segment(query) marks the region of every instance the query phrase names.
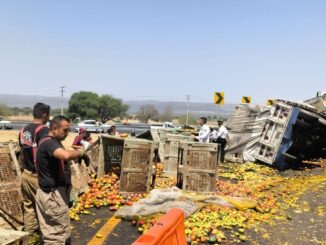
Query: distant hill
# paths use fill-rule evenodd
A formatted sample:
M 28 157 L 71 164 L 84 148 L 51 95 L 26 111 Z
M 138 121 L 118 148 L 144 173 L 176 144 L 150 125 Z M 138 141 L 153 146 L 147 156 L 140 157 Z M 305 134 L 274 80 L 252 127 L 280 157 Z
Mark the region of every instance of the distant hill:
M 207 116 L 211 115 L 226 116 L 232 115 L 231 114 L 234 109 L 236 105 L 234 104 L 228 104 L 221 106 L 215 105 L 212 103 L 189 102 L 189 110 L 193 115 L 198 116 Z M 171 106 L 175 115 L 179 115 L 186 114 L 187 106 L 187 102 L 175 102 L 155 101 L 126 101 L 125 103 L 129 105 L 129 113 L 134 114 L 138 111 L 141 106 L 145 104 L 150 104 L 154 105 L 159 112 L 163 112 L 167 106 Z
M 12 95 L 4 94 L 0 94 L 0 103 L 5 104 L 10 107 L 33 107 L 34 104 L 38 102 L 43 102 L 50 105 L 52 109 L 53 108 L 61 108 L 61 97 L 56 97 L 25 95 L 20 95 L 16 94 Z M 193 115 L 198 116 L 210 116 L 216 115 L 225 117 L 230 115 L 234 109 L 236 105 L 234 104 L 227 104 L 222 106 L 218 106 L 211 103 L 190 102 L 189 110 Z M 145 100 L 135 101 L 124 101 L 125 104 L 129 105 L 129 114 L 136 114 L 140 107 L 145 104 L 150 104 L 154 105 L 159 112 L 163 112 L 167 106 L 171 106 L 175 115 L 186 114 L 187 102 L 173 102 Z M 64 98 L 63 102 L 64 104 L 64 108 L 68 107 L 69 98 Z
M 53 97 L 34 95 L 23 95 L 15 94 L 11 95 L 7 94 L 0 94 L 0 103 L 5 104 L 10 107 L 17 107 L 21 108 L 26 107 L 33 107 L 35 103 L 39 102 L 43 102 L 50 105 L 52 109 L 53 108 L 61 108 L 61 98 L 59 97 Z M 69 98 L 65 98 L 63 99 L 64 103 L 64 108 L 68 107 L 68 104 Z

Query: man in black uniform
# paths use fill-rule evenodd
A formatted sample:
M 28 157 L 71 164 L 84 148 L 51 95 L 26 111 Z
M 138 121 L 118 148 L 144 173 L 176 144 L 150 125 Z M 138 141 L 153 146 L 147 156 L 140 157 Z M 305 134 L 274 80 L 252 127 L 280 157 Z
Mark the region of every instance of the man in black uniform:
M 65 150 L 61 142 L 68 136 L 70 125 L 70 120 L 63 116 L 55 116 L 51 121 L 49 134 L 40 141 L 37 155 L 36 164 L 39 180 L 40 189 L 37 190 L 36 199 L 36 205 L 37 215 L 40 227 L 42 242 L 45 244 L 70 244 L 70 233 L 69 204 L 69 197 L 68 190 L 71 184 L 71 176 L 70 167 L 68 161 L 80 157 L 84 154 L 83 150 Z
M 34 240 L 37 235 L 38 231 L 38 225 L 36 217 L 35 201 L 35 197 L 37 189 L 39 188 L 37 176 L 35 169 L 35 164 L 37 147 L 39 142 L 41 138 L 48 134 L 49 129 L 45 125 L 49 118 L 50 110 L 50 106 L 42 103 L 38 103 L 34 105 L 33 111 L 33 115 L 34 119 L 33 122 L 25 126 L 21 131 L 19 135 L 19 141 L 21 149 L 19 160 L 20 166 L 22 170 L 22 175 L 21 184 L 23 200 L 23 207 L 24 229 L 25 231 L 30 233 L 30 241 Z

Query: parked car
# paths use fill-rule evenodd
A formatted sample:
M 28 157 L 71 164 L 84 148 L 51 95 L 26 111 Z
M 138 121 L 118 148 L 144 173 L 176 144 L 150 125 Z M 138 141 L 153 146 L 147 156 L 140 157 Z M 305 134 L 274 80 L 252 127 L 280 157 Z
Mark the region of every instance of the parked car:
M 0 119 L 0 129 L 13 129 L 13 125 L 10 121 L 4 120 L 1 118 Z
M 78 133 L 80 128 L 85 128 L 88 132 L 99 133 L 101 132 L 102 133 L 106 132 L 111 126 L 111 125 L 104 124 L 95 120 L 85 120 L 77 124 L 76 131 Z

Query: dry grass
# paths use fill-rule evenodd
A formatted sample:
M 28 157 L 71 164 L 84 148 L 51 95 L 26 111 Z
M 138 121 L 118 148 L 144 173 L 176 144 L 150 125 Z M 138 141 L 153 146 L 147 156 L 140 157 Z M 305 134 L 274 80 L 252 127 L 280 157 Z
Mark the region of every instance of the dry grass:
M 18 142 L 18 137 L 19 131 L 17 130 L 0 130 L 0 142 L 7 142 L 11 141 L 19 143 Z M 66 149 L 70 149 L 74 139 L 77 134 L 78 133 L 75 133 L 71 132 L 66 139 L 62 142 L 64 146 Z M 98 135 L 94 134 L 92 134 L 92 137 L 94 141 L 98 138 Z
M 11 121 L 31 121 L 33 120 L 33 116 L 31 115 L 17 115 L 13 116 L 8 116 L 7 119 Z

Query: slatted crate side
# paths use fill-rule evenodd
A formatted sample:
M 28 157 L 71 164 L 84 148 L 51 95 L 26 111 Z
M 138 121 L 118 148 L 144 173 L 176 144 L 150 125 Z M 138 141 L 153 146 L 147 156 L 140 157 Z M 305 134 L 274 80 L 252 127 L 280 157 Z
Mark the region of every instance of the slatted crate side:
M 130 172 L 123 170 L 120 179 L 120 193 L 131 192 L 144 192 L 149 191 L 148 180 L 148 173 L 146 172 Z
M 125 140 L 114 137 L 108 136 L 102 136 L 101 141 L 102 139 L 102 147 L 103 152 L 99 152 L 103 154 L 103 157 L 104 163 L 103 170 L 104 174 L 102 175 L 109 173 L 109 172 L 113 172 L 118 175 L 120 175 L 121 168 L 121 164 L 123 152 L 123 147 L 124 141 Z
M 17 173 L 12 157 L 10 153 L 10 149 L 7 147 L 1 147 L 0 150 L 0 183 L 9 182 L 15 181 L 13 180 L 19 181 L 17 174 Z
M 151 156 L 152 145 L 150 141 L 138 141 L 140 140 L 134 141 L 130 141 L 125 140 L 123 148 L 124 147 L 121 165 L 125 168 L 141 168 L 143 169 L 148 167 Z
M 0 185 L 0 219 L 1 227 L 10 227 L 9 222 L 15 226 L 16 227 L 20 227 L 23 222 L 23 215 L 21 203 L 22 203 L 22 195 L 20 186 L 15 182 L 11 182 L 13 183 L 8 183 Z M 15 221 L 18 220 L 19 222 Z
M 178 141 L 173 141 L 167 140 L 165 144 L 165 157 L 163 165 L 164 174 L 170 175 L 172 174 L 176 174 L 177 168 L 178 157 L 178 153 L 180 142 Z
M 4 182 L 11 181 L 17 177 L 14 170 L 12 169 L 13 165 L 12 167 L 11 157 L 7 154 L 0 154 L 0 182 Z
M 182 135 L 171 134 L 167 134 L 167 137 L 164 150 L 165 152 L 165 156 L 163 165 L 164 175 L 169 176 L 173 176 L 177 175 L 177 170 L 178 158 L 180 143 L 181 141 L 185 142 L 186 141 L 191 141 L 191 137 Z
M 216 188 L 217 171 L 218 163 L 218 158 L 220 149 L 219 145 L 215 144 L 189 143 L 182 142 L 180 146 L 180 151 L 179 162 L 182 167 L 178 172 L 180 172 L 179 176 L 179 180 L 182 180 L 182 188 L 184 191 L 211 192 L 215 192 Z
M 84 163 L 80 164 L 74 162 L 70 165 L 71 171 L 71 179 L 72 189 L 70 195 L 70 200 L 72 200 L 77 201 L 80 194 L 85 192 L 88 188 L 88 185 L 89 177 L 86 165 Z
M 219 145 L 217 144 L 208 144 L 198 143 L 192 144 L 194 143 L 182 143 L 180 147 L 183 148 L 185 144 L 187 145 L 187 151 L 183 153 L 188 155 L 187 156 L 187 162 L 185 162 L 185 167 L 192 169 L 216 170 L 217 170 L 218 161 L 219 149 Z
M 121 167 L 121 163 L 123 151 L 123 147 L 124 139 L 119 138 L 106 135 L 101 135 L 99 138 L 98 164 L 97 177 L 98 178 L 103 177 L 104 175 L 108 173 L 113 172 L 118 175 L 120 175 Z
M 97 173 L 99 164 L 99 160 L 100 144 L 100 140 L 98 139 L 84 152 L 86 153 L 90 160 L 90 162 L 89 167 L 92 173 Z
M 187 185 L 185 186 L 185 190 L 193 191 L 198 192 L 215 192 L 216 188 L 216 178 L 214 174 L 200 173 L 192 172 L 194 173 L 191 173 L 185 174 L 186 181 Z
M 120 188 L 120 192 L 142 192 L 149 191 L 151 183 L 152 177 L 152 165 L 154 146 L 150 141 L 140 141 L 126 140 L 124 144 L 124 149 L 122 162 L 121 167 Z

